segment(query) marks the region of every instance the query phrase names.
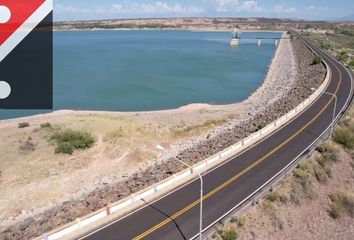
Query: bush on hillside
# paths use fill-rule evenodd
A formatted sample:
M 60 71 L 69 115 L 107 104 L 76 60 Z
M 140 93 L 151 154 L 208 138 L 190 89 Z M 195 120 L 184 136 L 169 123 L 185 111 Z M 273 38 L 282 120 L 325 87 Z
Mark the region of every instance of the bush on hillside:
M 237 234 L 236 230 L 231 227 L 226 227 L 228 228 L 224 228 L 220 233 L 221 238 L 224 240 L 236 240 L 238 238 L 238 234 Z
M 349 65 L 350 67 L 354 67 L 354 60 L 351 60 L 349 63 Z
M 27 122 L 21 122 L 18 124 L 18 128 L 25 128 L 29 127 L 29 123 Z
M 305 162 L 305 163 L 299 165 L 301 166 L 297 168 L 294 173 L 295 178 L 291 185 L 291 189 L 290 198 L 291 202 L 295 203 L 296 204 L 300 204 L 305 200 L 309 199 L 313 199 L 317 197 L 317 193 L 314 187 L 314 186 L 310 172 L 309 162 Z
M 278 192 L 277 191 L 274 191 L 270 192 L 267 196 L 267 200 L 272 201 L 270 202 L 275 202 L 279 200 L 280 197 Z
M 266 127 L 267 125 L 267 124 L 263 122 L 264 123 L 261 123 L 257 125 L 257 129 L 260 130 Z
M 323 167 L 326 167 L 327 165 L 338 161 L 338 158 L 336 150 L 329 142 L 323 142 L 318 148 L 317 146 L 317 151 L 321 154 L 321 158 L 318 159 L 318 163 Z
M 354 135 L 353 133 L 348 127 L 344 126 L 345 127 L 340 127 L 334 130 L 333 137 L 334 141 L 342 145 L 346 148 L 348 149 L 352 149 L 354 146 Z
M 42 128 L 51 128 L 51 126 L 52 128 L 51 123 L 47 122 L 45 123 L 43 123 L 39 126 Z
M 340 61 L 345 62 L 347 62 L 349 58 L 348 54 L 344 51 L 343 51 L 337 55 L 337 59 Z
M 77 131 L 70 130 L 66 130 L 66 131 L 53 134 L 51 138 L 53 140 L 56 142 L 57 146 L 55 150 L 55 153 L 57 153 L 72 154 L 75 149 L 85 149 L 89 148 L 93 145 L 94 141 L 94 138 L 89 133 Z
M 339 218 L 340 217 L 345 213 L 349 215 L 350 217 L 354 218 L 354 193 L 350 191 L 345 189 L 342 189 L 330 195 L 331 203 L 330 207 L 328 211 L 331 217 L 335 218 Z
M 319 47 L 325 50 L 330 50 L 332 47 L 330 43 L 320 40 L 319 43 Z
M 347 36 L 354 36 L 354 33 L 351 31 L 345 30 L 341 30 L 340 33 Z
M 70 155 L 73 154 L 74 149 L 72 145 L 66 142 L 60 142 L 59 144 L 58 142 L 56 149 L 55 148 L 55 153 L 59 153 L 68 154 Z
M 318 55 L 317 55 L 315 56 L 314 56 L 312 64 L 315 65 L 322 63 L 322 57 Z

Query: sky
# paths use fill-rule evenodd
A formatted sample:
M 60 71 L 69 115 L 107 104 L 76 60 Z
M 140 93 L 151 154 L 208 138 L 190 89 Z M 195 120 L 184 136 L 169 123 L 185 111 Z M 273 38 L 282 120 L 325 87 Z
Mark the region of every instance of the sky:
M 339 0 L 335 1 L 331 0 L 265 0 L 128 0 L 54 0 L 54 21 L 73 20 L 93 20 L 104 19 L 127 18 L 144 18 L 167 17 L 264 17 L 287 18 L 292 18 L 314 20 L 325 20 L 348 16 L 354 14 L 354 0 Z

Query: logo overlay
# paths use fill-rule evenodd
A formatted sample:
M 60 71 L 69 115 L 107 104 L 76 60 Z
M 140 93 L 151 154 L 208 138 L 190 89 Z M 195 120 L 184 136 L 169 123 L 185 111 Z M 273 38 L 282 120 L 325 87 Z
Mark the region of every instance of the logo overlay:
M 53 23 L 53 5 L 52 0 L 0 0 L 0 109 L 52 109 L 53 105 L 53 35 L 52 31 Z

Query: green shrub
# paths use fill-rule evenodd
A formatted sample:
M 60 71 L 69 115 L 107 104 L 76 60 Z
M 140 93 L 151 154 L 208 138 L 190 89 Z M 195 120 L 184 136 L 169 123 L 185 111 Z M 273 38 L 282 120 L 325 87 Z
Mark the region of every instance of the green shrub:
M 330 195 L 331 202 L 330 207 L 328 211 L 331 217 L 336 218 L 340 217 L 341 216 L 345 213 L 349 215 L 350 217 L 354 218 L 354 193 L 350 191 L 345 189 L 342 189 Z
M 354 36 L 354 33 L 351 31 L 346 30 L 342 30 L 340 33 L 347 36 Z
M 71 154 L 70 155 L 73 153 L 74 149 L 72 145 L 70 145 L 70 143 L 65 142 L 62 142 L 58 143 L 56 148 L 55 149 L 55 153 Z
M 221 238 L 224 240 L 236 240 L 238 238 L 238 234 L 237 234 L 236 230 L 231 227 L 226 227 L 228 228 L 223 229 L 220 234 Z
M 325 50 L 328 50 L 332 48 L 331 44 L 322 40 L 319 40 L 319 47 Z
M 327 165 L 338 161 L 338 158 L 337 153 L 334 147 L 328 142 L 323 142 L 318 148 L 317 146 L 317 150 L 321 155 L 321 156 L 317 161 L 322 167 L 326 167 Z
M 346 55 L 348 54 L 344 51 L 342 51 L 341 50 L 340 55 Z
M 39 126 L 42 128 L 51 128 L 51 126 L 52 128 L 51 123 L 47 122 L 45 123 L 43 123 Z
M 321 152 L 321 154 L 332 150 L 333 148 L 329 142 L 324 142 L 320 144 L 316 149 L 320 154 Z
M 51 138 L 51 139 L 55 141 L 57 145 L 55 152 L 58 153 L 72 154 L 75 149 L 86 149 L 92 146 L 94 142 L 94 139 L 89 133 L 70 130 L 66 130 L 66 131 L 53 134 Z
M 351 60 L 349 63 L 349 65 L 350 67 L 354 67 L 354 60 Z
M 294 177 L 299 178 L 301 178 L 307 175 L 307 172 L 304 170 L 300 168 L 296 168 L 294 172 Z
M 29 127 L 29 123 L 27 122 L 21 122 L 18 124 L 18 128 L 25 128 Z
M 272 202 L 275 202 L 279 200 L 279 195 L 277 191 L 273 191 L 269 193 L 267 197 L 268 200 Z
M 337 55 L 337 59 L 340 61 L 345 62 L 347 62 L 349 58 L 348 54 L 344 51 L 343 51 Z
M 310 163 L 309 161 L 305 161 L 301 163 L 300 163 L 296 168 L 294 172 L 294 176 L 297 178 L 301 179 L 302 178 L 309 174 L 309 167 Z
M 267 124 L 263 122 L 263 123 L 258 124 L 257 129 L 260 130 L 266 127 Z
M 349 128 L 344 126 L 345 127 L 340 127 L 334 130 L 333 137 L 334 141 L 342 145 L 346 148 L 348 149 L 352 149 L 354 146 L 354 135 L 350 130 Z
M 318 55 L 317 55 L 315 56 L 314 56 L 312 64 L 314 65 L 322 63 L 322 57 Z

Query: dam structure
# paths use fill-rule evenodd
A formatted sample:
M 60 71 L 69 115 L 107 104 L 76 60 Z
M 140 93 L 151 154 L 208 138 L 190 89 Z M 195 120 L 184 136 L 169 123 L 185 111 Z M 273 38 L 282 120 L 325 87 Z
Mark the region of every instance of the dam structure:
M 262 40 L 266 39 L 269 40 L 274 40 L 274 44 L 276 47 L 279 43 L 279 40 L 282 39 L 288 39 L 293 40 L 292 38 L 280 37 L 273 37 L 275 38 L 269 37 L 261 37 L 255 36 L 249 37 L 249 36 L 240 38 L 241 32 L 235 30 L 230 34 L 232 34 L 232 38 L 230 44 L 231 46 L 235 46 L 239 45 L 240 39 L 256 39 L 256 44 L 259 46 L 263 45 L 262 44 Z
M 232 33 L 232 39 L 230 43 L 231 46 L 237 46 L 239 43 L 240 34 L 242 34 L 238 31 L 234 30 Z

